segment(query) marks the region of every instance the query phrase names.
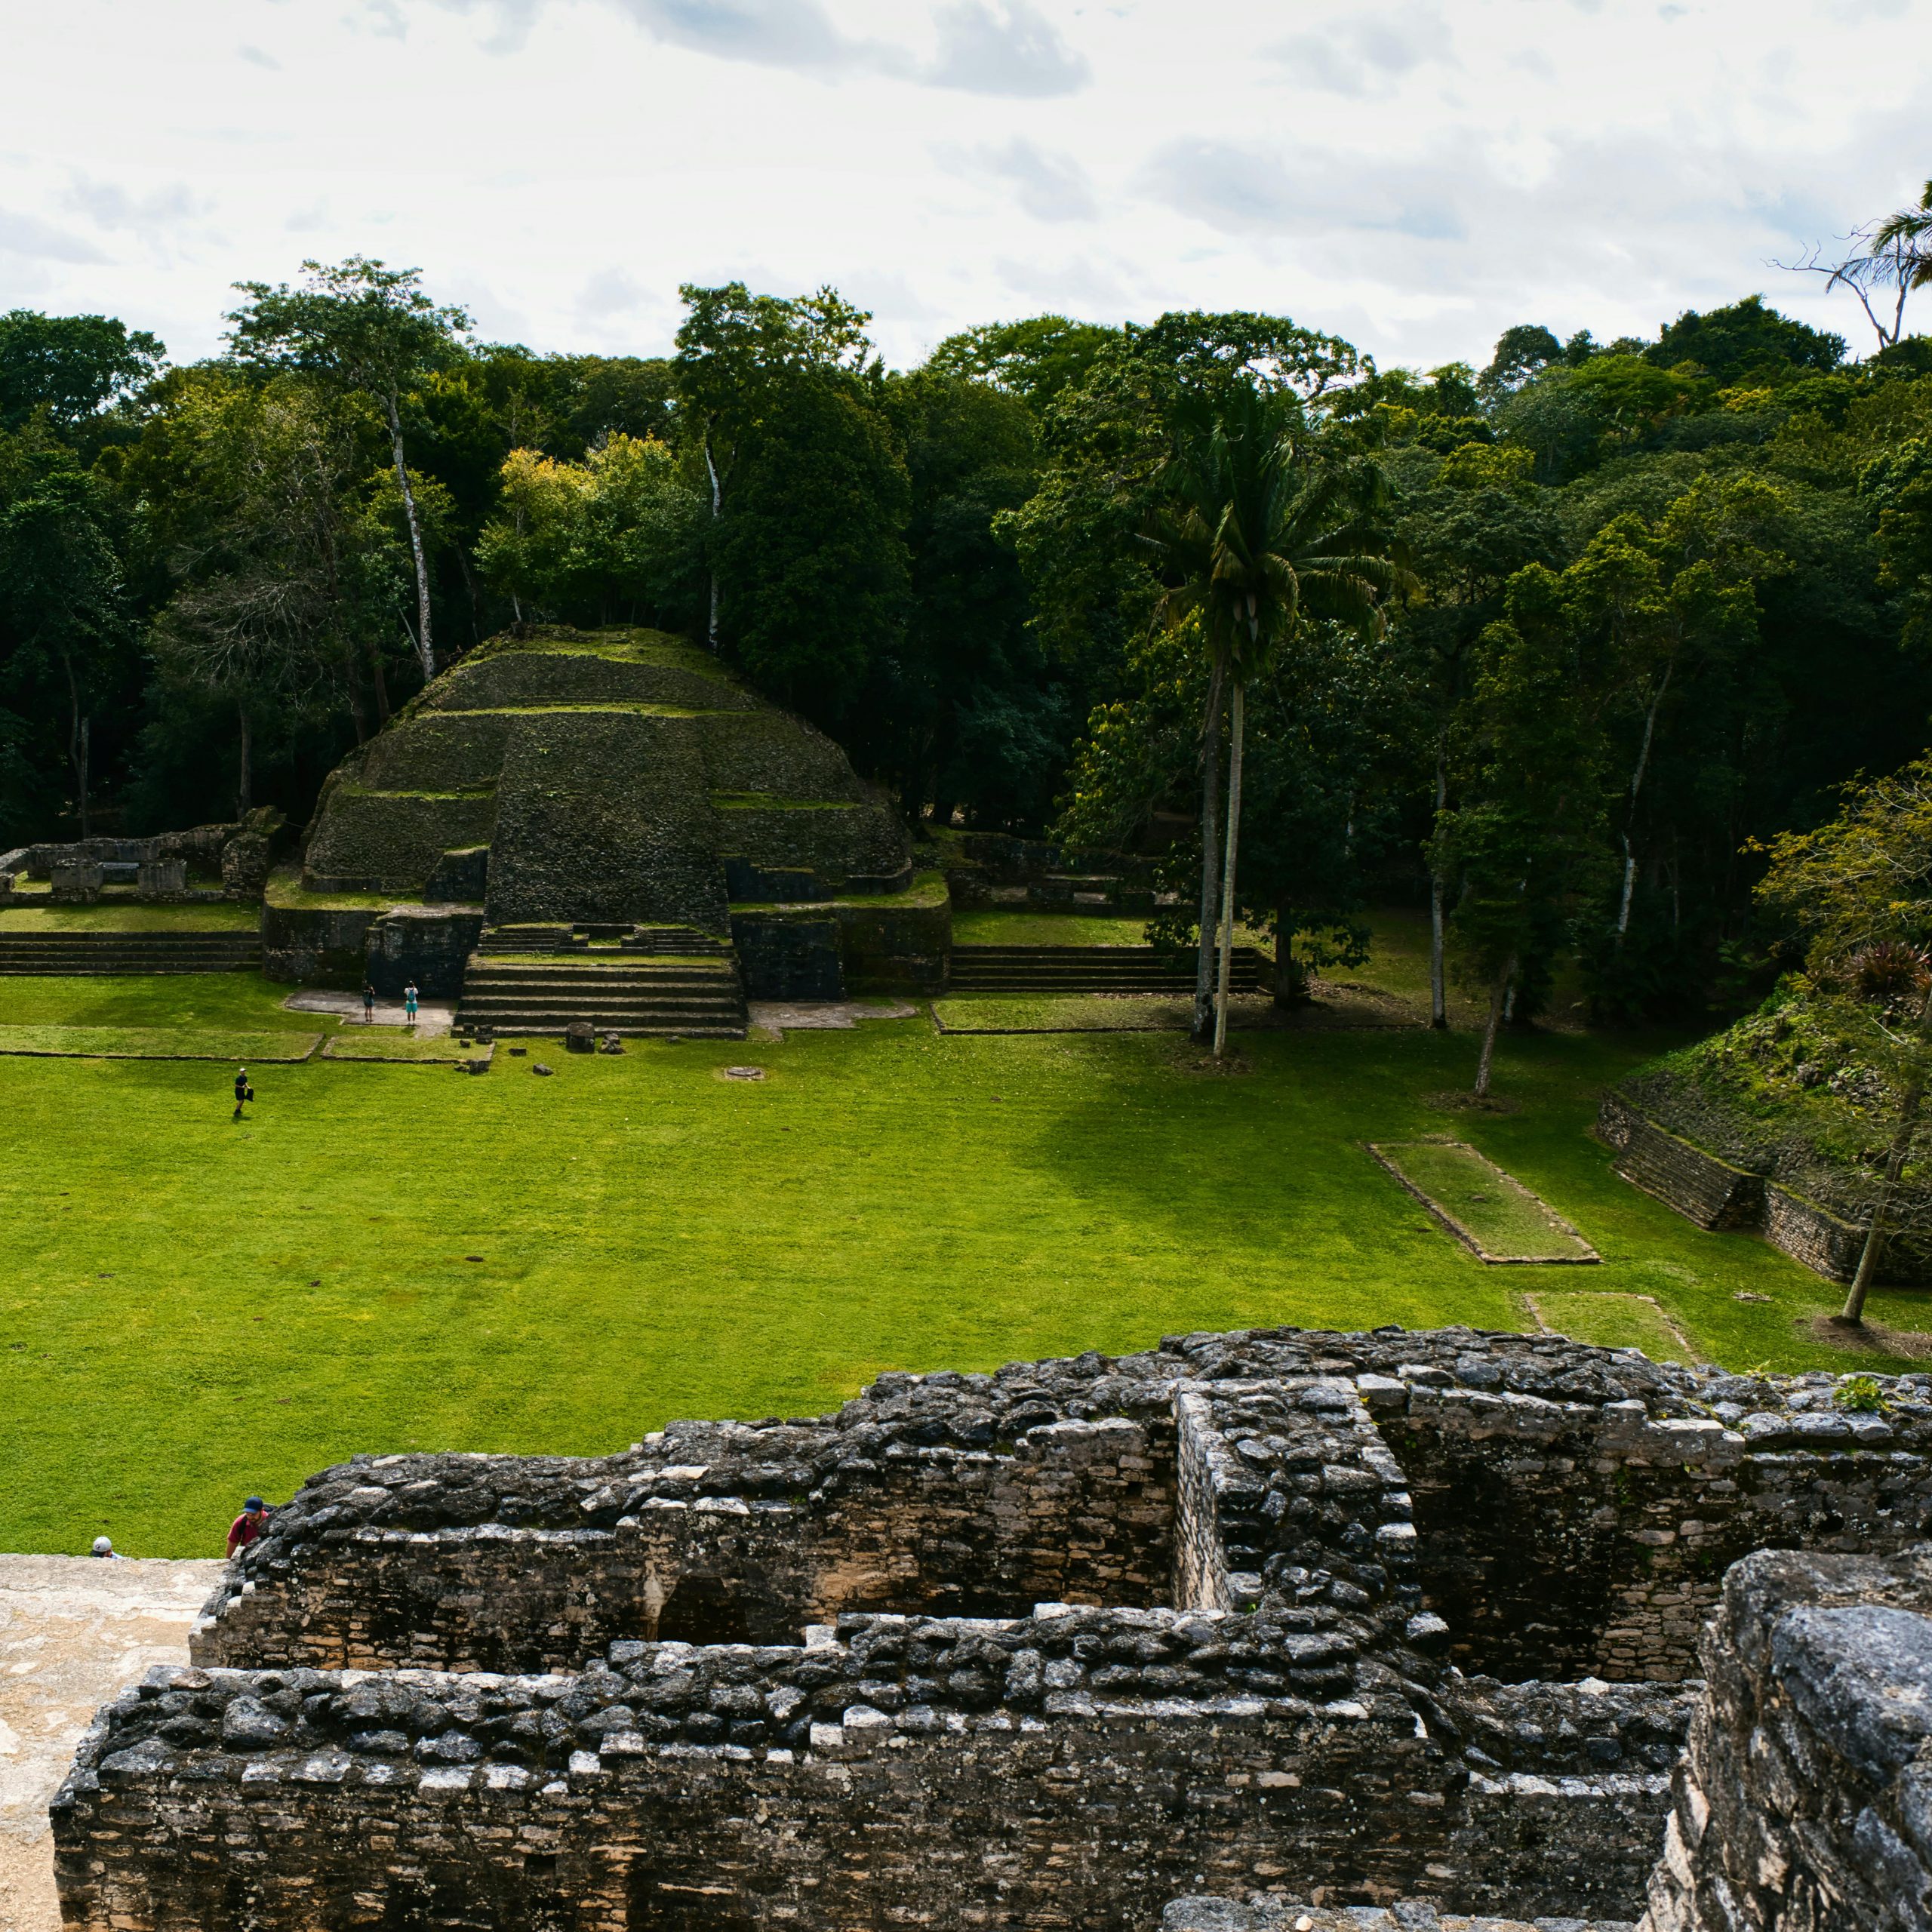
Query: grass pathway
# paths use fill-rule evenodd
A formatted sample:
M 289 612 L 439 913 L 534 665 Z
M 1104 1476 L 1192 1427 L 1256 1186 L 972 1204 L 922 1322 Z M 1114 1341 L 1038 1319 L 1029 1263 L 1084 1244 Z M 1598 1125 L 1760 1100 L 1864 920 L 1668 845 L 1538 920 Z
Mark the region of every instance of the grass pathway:
M 1703 1353 L 1738 1365 L 1836 1363 L 1798 1324 L 1835 1302 L 1831 1288 L 1752 1237 L 1703 1233 L 1617 1180 L 1587 1130 L 1598 1088 L 1657 1043 L 1558 1035 L 1505 1043 L 1498 1081 L 1521 1112 L 1445 1118 L 1419 1097 L 1467 1078 L 1472 1043 L 1421 1032 L 1244 1035 L 1244 1077 L 1188 1072 L 1181 1042 L 1157 1035 L 943 1037 L 924 1017 L 755 1044 L 635 1043 L 623 1057 L 550 1056 L 554 1079 L 501 1054 L 484 1078 L 453 1078 L 447 1067 L 310 1063 L 262 1071 L 251 1119 L 232 1124 L 226 1069 L 169 1063 L 0 1059 L 0 1106 L 11 1129 L 0 1186 L 0 1549 L 79 1549 L 103 1526 L 135 1554 L 205 1553 L 248 1489 L 284 1495 L 311 1469 L 358 1451 L 424 1447 L 583 1453 L 623 1445 L 675 1416 L 814 1414 L 884 1367 L 984 1367 L 1041 1353 L 1150 1346 L 1164 1332 L 1264 1324 L 1534 1326 L 1519 1296 L 1535 1270 L 1484 1269 L 1373 1161 L 1362 1143 L 1450 1131 L 1472 1141 L 1573 1222 L 1604 1257 L 1592 1288 L 1651 1297 Z M 30 1022 L 148 1025 L 187 1010 L 197 1024 L 272 1028 L 281 989 L 229 980 L 11 983 Z M 1879 1297 L 1879 1318 L 1916 1327 L 1910 1297 Z M 751 1060 L 768 1069 L 763 1082 L 726 1082 L 717 1070 Z

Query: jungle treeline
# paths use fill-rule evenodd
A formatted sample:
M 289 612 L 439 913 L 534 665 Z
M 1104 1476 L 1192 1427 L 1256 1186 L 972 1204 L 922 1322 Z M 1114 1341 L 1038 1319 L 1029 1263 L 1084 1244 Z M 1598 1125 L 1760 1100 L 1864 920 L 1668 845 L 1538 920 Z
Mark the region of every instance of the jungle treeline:
M 1195 930 L 1204 758 L 1229 729 L 1211 641 L 1185 609 L 1176 479 L 1233 464 L 1265 414 L 1272 489 L 1344 494 L 1348 545 L 1385 561 L 1358 610 L 1306 607 L 1246 682 L 1239 907 L 1283 937 L 1284 984 L 1361 947 L 1361 908 L 1380 898 L 1435 903 L 1483 954 L 1475 880 L 1512 912 L 1511 1004 L 1533 1013 L 1560 956 L 1580 959 L 1598 1011 L 1613 1017 L 1700 1011 L 1747 992 L 1767 956 L 1752 900 L 1764 843 L 1829 819 L 1847 780 L 1903 765 L 1932 737 L 1932 339 L 1900 334 L 1864 358 L 1755 295 L 1614 342 L 1512 327 L 1479 362 L 1386 370 L 1339 338 L 1269 314 L 1178 313 L 1116 328 L 1047 315 L 966 331 L 907 371 L 883 366 L 860 312 L 828 288 L 799 298 L 691 287 L 672 355 L 543 355 L 484 340 L 409 272 L 358 259 L 238 289 L 223 355 L 177 366 L 154 337 L 103 317 L 0 317 L 0 842 L 198 823 L 269 802 L 303 820 L 327 771 L 445 665 L 513 623 L 649 624 L 688 634 L 836 736 L 914 818 L 1153 853 L 1180 897 L 1172 936 Z M 1318 503 L 1297 511 L 1320 551 Z

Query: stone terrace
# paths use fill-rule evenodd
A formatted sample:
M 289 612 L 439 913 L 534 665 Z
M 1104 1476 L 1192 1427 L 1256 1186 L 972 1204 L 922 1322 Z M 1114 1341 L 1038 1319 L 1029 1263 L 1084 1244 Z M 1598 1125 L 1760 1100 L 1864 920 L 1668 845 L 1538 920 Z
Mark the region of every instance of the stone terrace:
M 1682 1369 L 1543 1337 L 1392 1331 L 1174 1337 L 1146 1355 L 1009 1365 L 993 1375 L 888 1375 L 830 1419 L 676 1424 L 620 1455 L 589 1460 L 441 1456 L 361 1457 L 312 1478 L 211 1601 L 186 1672 L 162 1672 L 103 1712 L 55 1809 L 66 1909 L 73 1926 L 1147 1927 L 1180 1894 L 1371 1906 L 1424 1896 L 1457 1912 L 1633 1918 L 1641 1908 L 1692 1702 L 1697 1637 L 1730 1562 L 1761 1546 L 1883 1555 L 1923 1537 L 1932 1503 L 1932 1380 L 1887 1383 L 1884 1414 L 1846 1413 L 1829 1376 L 1776 1382 Z

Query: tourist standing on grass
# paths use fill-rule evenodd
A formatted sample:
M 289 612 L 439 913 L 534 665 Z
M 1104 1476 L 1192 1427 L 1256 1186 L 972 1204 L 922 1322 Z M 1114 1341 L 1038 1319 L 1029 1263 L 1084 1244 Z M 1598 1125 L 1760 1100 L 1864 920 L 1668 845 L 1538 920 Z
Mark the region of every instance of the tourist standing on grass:
M 418 990 L 413 980 L 406 985 L 404 993 L 406 1024 L 411 1028 L 414 1027 L 417 1022 Z
M 246 1500 L 243 1512 L 233 1521 L 228 1532 L 226 1555 L 231 1558 L 257 1540 L 267 1526 L 269 1512 L 262 1498 L 253 1496 Z
M 365 1023 L 372 1022 L 376 995 L 373 983 L 365 981 L 362 993 Z
M 254 1098 L 245 1067 L 238 1069 L 234 1081 L 235 1106 L 233 1118 L 237 1122 L 244 1118 L 244 1104 Z

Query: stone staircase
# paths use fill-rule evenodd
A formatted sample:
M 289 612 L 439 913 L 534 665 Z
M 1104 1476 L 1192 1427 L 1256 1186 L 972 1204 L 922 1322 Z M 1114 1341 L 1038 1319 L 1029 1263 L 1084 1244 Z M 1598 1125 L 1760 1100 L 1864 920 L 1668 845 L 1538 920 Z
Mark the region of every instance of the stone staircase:
M 79 930 L 63 932 L 0 932 L 0 974 L 66 976 L 177 974 L 259 971 L 263 952 L 258 931 L 240 930 L 126 931 Z
M 960 946 L 952 949 L 949 986 L 952 992 L 1017 992 L 1071 994 L 1119 992 L 1190 993 L 1195 983 L 1195 954 L 1157 950 L 1149 946 Z M 1230 989 L 1238 993 L 1262 989 L 1265 962 L 1257 948 L 1237 946 L 1231 961 Z
M 588 1021 L 598 1032 L 738 1039 L 745 1037 L 748 1023 L 744 995 L 735 955 L 726 943 L 692 928 L 595 927 L 488 928 L 478 951 L 469 958 L 457 1017 L 458 1029 L 488 1028 L 499 1036 L 559 1035 L 574 1022 Z

